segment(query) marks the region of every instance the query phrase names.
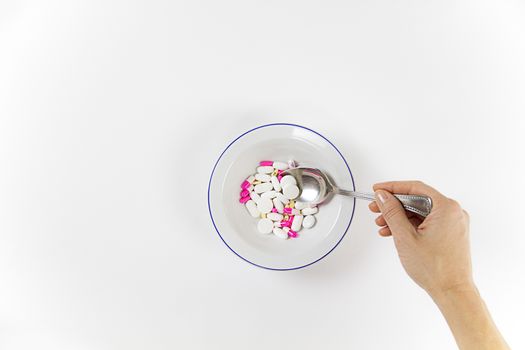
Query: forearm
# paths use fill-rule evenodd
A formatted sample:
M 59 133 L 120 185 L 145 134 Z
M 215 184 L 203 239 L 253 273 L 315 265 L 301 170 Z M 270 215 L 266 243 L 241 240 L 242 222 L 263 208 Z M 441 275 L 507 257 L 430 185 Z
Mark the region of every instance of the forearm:
M 489 312 L 476 287 L 469 287 L 459 288 L 431 295 L 445 318 L 455 338 L 459 348 L 462 350 L 469 350 L 473 349 L 477 350 L 488 349 L 492 350 L 510 349 L 499 332 L 492 319 Z

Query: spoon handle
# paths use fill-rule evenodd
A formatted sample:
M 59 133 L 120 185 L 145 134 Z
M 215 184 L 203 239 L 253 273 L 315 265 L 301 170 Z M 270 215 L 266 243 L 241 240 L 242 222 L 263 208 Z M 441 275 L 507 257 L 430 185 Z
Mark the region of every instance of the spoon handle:
M 419 195 L 395 194 L 393 195 L 401 202 L 405 209 L 405 210 L 410 211 L 425 217 L 430 214 L 432 207 L 432 201 L 430 197 Z M 376 199 L 374 193 L 367 193 L 338 189 L 334 192 L 344 195 L 366 200 L 373 201 Z

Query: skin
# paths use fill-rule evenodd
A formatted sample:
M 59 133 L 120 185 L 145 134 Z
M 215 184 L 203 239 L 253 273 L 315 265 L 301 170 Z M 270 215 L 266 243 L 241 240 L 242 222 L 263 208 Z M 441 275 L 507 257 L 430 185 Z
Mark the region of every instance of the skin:
M 369 205 L 370 211 L 381 214 L 374 220 L 379 227 L 379 234 L 384 237 L 392 237 L 403 267 L 409 276 L 432 297 L 445 318 L 454 336 L 458 346 L 461 350 L 510 349 L 495 325 L 486 306 L 479 293 L 472 276 L 469 236 L 469 216 L 456 201 L 446 197 L 433 188 L 419 181 L 404 181 L 402 182 L 387 182 L 375 184 L 373 188 L 377 199 Z M 425 218 L 407 211 L 391 193 L 423 195 L 429 196 L 433 203 L 432 212 Z

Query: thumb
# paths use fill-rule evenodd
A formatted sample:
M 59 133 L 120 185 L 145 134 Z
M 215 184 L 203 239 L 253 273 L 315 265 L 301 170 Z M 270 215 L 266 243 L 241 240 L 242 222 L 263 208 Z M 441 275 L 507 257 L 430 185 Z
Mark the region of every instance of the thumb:
M 404 208 L 397 198 L 387 191 L 379 190 L 375 192 L 376 201 L 385 220 L 393 235 L 401 235 L 411 233 L 414 229 L 407 216 Z

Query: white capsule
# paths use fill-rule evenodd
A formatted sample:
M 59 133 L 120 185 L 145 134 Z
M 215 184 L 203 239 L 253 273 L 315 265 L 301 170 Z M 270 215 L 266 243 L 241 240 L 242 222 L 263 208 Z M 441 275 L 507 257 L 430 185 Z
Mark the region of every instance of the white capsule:
M 301 202 L 297 201 L 296 203 L 295 201 L 295 205 L 294 207 L 299 210 L 303 210 L 302 209 L 310 207 L 309 203 L 305 202 Z
M 273 201 L 274 206 L 277 210 L 279 214 L 280 213 L 282 214 L 284 210 L 284 206 L 282 202 L 277 198 L 274 198 Z
M 310 215 L 314 214 L 318 212 L 318 208 L 317 207 L 314 207 L 310 208 L 305 208 L 301 210 L 301 213 L 304 215 Z
M 257 228 L 260 233 L 267 234 L 271 233 L 273 229 L 274 228 L 273 223 L 270 219 L 264 218 L 258 221 Z
M 276 195 L 276 198 L 280 201 L 285 205 L 289 203 L 289 199 L 288 199 L 282 194 L 278 192 Z
M 277 192 L 273 190 L 265 192 L 261 195 L 261 198 L 268 198 L 272 199 L 276 197 Z
M 275 169 L 271 166 L 260 166 L 258 167 L 257 168 L 257 172 L 261 174 L 269 174 L 273 172 L 274 170 Z
M 288 165 L 287 163 L 275 161 L 274 163 L 273 161 L 273 167 L 279 170 L 284 170 L 288 169 Z
M 271 176 L 267 174 L 266 174 L 259 173 L 255 175 L 255 179 L 260 181 L 263 182 L 270 182 L 271 180 Z
M 280 229 L 281 225 L 281 222 L 279 221 L 274 221 L 274 227 L 279 227 Z
M 281 191 L 281 186 L 279 182 L 279 181 L 276 176 L 272 176 L 271 179 L 272 185 L 273 183 L 273 188 L 277 191 Z
M 246 202 L 245 205 L 251 216 L 255 218 L 260 216 L 260 212 L 257 208 L 256 203 L 252 200 L 250 200 Z
M 260 197 L 262 198 L 256 203 L 257 208 L 261 214 L 262 213 L 265 214 L 270 212 L 273 207 L 273 203 L 271 199 L 267 198 L 264 198 Z
M 251 184 L 255 181 L 255 177 L 252 175 L 251 175 L 245 180 Z
M 290 229 L 291 228 L 284 226 L 286 227 L 282 227 L 283 231 L 288 234 L 288 233 Z
M 250 192 L 250 196 L 253 201 L 257 202 L 259 201 L 261 197 L 255 192 Z
M 278 213 L 268 213 L 267 216 L 267 218 L 271 219 L 273 221 L 281 221 L 283 219 L 283 215 Z
M 272 190 L 273 186 L 271 183 L 267 182 L 266 183 L 262 183 L 257 185 L 254 187 L 254 191 L 257 193 L 261 193 L 266 192 Z
M 292 230 L 297 232 L 301 229 L 302 225 L 303 217 L 302 215 L 295 215 L 293 220 L 292 223 L 291 228 Z
M 296 179 L 292 176 L 290 175 L 286 175 L 282 177 L 280 183 L 283 188 L 287 185 L 296 185 L 297 183 Z
M 292 184 L 286 184 L 288 185 L 283 185 L 283 189 L 282 190 L 284 197 L 289 198 L 287 199 L 292 199 L 296 198 L 299 194 L 299 189 L 296 185 Z
M 273 232 L 278 238 L 286 240 L 287 238 L 288 240 L 288 234 L 283 229 L 276 227 L 274 227 L 273 230 Z
M 308 229 L 314 226 L 316 222 L 316 220 L 314 216 L 312 215 L 306 215 L 303 220 L 302 225 L 304 228 Z

